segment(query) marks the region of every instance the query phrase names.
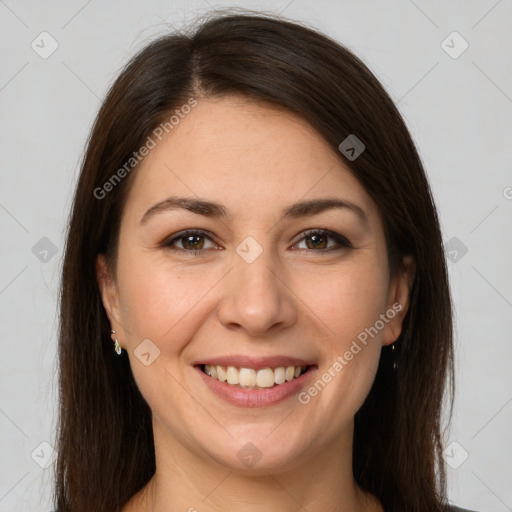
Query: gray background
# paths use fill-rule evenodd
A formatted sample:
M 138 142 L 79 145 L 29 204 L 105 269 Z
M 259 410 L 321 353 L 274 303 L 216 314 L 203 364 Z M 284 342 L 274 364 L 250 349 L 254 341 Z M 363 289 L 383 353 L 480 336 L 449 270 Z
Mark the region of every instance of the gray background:
M 367 1 L 288 0 L 273 2 L 155 1 L 0 1 L 0 102 L 1 122 L 0 181 L 1 270 L 0 279 L 1 370 L 0 405 L 0 512 L 49 511 L 51 488 L 51 447 L 54 437 L 56 400 L 55 371 L 58 290 L 64 230 L 83 147 L 101 100 L 123 64 L 140 47 L 158 35 L 215 7 L 234 6 L 278 12 L 293 19 L 306 21 L 348 46 L 368 64 L 397 102 L 419 147 L 438 205 L 447 252 L 455 307 L 457 388 L 453 426 L 446 436 L 450 499 L 459 505 L 484 512 L 512 511 L 512 382 L 511 369 L 512 293 L 511 250 L 512 180 L 510 147 L 512 140 L 512 0 L 444 1 L 409 0 Z M 44 59 L 40 54 L 51 50 L 52 37 L 59 44 L 56 51 Z M 462 54 L 465 39 L 469 46 Z

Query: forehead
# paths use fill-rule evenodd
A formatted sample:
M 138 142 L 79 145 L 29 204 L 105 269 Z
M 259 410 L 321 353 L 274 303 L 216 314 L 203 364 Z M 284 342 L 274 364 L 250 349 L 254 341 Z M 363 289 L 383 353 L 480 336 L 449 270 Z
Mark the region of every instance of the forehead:
M 169 196 L 206 197 L 227 205 L 238 218 L 276 209 L 282 210 L 283 206 L 298 200 L 333 195 L 356 201 L 371 214 L 376 208 L 371 199 L 343 162 L 341 158 L 309 124 L 297 115 L 266 103 L 257 102 L 238 95 L 223 98 L 201 99 L 173 128 L 149 153 L 138 167 L 127 200 L 131 206 L 128 212 L 142 213 L 154 203 Z

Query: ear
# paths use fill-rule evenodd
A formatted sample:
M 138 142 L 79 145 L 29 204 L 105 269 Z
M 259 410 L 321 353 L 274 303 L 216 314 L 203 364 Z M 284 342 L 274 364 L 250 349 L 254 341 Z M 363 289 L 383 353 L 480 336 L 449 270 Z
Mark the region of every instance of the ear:
M 387 345 L 392 344 L 401 335 L 403 321 L 409 308 L 410 302 L 410 293 L 413 284 L 416 271 L 416 263 L 413 257 L 409 255 L 403 258 L 401 267 L 397 273 L 391 280 L 387 301 L 386 316 L 389 319 L 384 328 L 382 334 L 382 344 Z
M 95 269 L 96 277 L 102 300 L 103 305 L 110 322 L 111 328 L 116 331 L 116 334 L 111 336 L 113 340 L 117 337 L 123 337 L 121 323 L 119 320 L 121 317 L 120 313 L 119 298 L 116 282 L 108 267 L 104 254 L 98 254 L 96 260 Z

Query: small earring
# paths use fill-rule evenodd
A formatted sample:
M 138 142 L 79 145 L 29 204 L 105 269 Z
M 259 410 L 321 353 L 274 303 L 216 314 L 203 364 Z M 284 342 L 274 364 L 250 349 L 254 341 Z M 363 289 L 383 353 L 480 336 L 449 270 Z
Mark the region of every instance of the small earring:
M 394 342 L 391 346 L 392 355 L 393 363 L 393 370 L 397 370 L 398 366 L 398 364 L 396 361 L 396 348 Z
M 117 338 L 116 338 L 114 343 L 115 352 L 119 355 L 121 354 L 122 350 L 122 348 L 119 343 Z M 111 330 L 111 333 L 114 334 L 116 333 L 115 330 Z

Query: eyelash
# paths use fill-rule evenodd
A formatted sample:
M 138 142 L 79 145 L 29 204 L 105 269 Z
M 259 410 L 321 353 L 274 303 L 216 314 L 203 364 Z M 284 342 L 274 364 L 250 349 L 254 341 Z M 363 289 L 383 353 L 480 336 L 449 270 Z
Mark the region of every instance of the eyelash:
M 296 249 L 300 251 L 308 251 L 324 253 L 353 247 L 350 241 L 341 235 L 332 231 L 325 229 L 312 229 L 304 232 L 302 238 L 297 243 L 301 242 L 305 239 L 315 235 L 326 236 L 336 241 L 340 245 L 337 247 L 319 250 L 311 249 Z M 188 253 L 194 256 L 198 256 L 205 251 L 210 249 L 204 249 L 194 250 L 178 248 L 171 246 L 176 242 L 189 235 L 199 235 L 208 238 L 213 242 L 210 235 L 206 232 L 202 230 L 187 230 L 179 233 L 166 241 L 162 245 L 163 248 L 176 252 L 184 253 Z

